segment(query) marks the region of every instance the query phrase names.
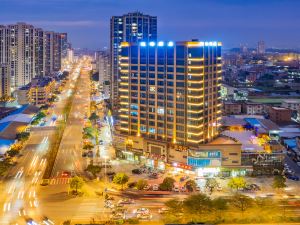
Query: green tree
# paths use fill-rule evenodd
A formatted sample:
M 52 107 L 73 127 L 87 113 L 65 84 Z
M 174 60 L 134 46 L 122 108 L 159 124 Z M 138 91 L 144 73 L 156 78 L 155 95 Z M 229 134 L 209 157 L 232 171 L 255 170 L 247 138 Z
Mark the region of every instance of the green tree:
M 70 188 L 76 191 L 75 192 L 77 195 L 78 191 L 79 190 L 83 187 L 84 183 L 84 180 L 80 177 L 76 176 L 72 178 L 70 182 Z
M 275 177 L 274 175 L 273 184 L 272 183 L 273 188 L 274 188 L 278 190 L 280 190 L 286 187 L 286 178 L 284 176 L 280 175 L 276 175 Z
M 14 157 L 19 154 L 19 151 L 15 149 L 12 149 L 6 152 L 9 157 Z
M 231 204 L 235 207 L 242 211 L 243 212 L 245 211 L 253 205 L 254 201 L 253 199 L 245 195 L 239 194 L 235 194 L 232 198 Z
M 120 185 L 121 185 L 121 190 L 123 190 L 124 184 L 126 184 L 129 180 L 129 176 L 124 173 L 118 173 L 114 176 L 113 181 L 113 183 Z
M 185 214 L 189 215 L 192 219 L 195 216 L 197 219 L 197 216 L 202 215 L 209 212 L 212 208 L 212 202 L 210 198 L 206 195 L 201 193 L 202 194 L 191 195 L 184 200 L 183 203 L 183 208 L 185 212 Z
M 65 221 L 64 220 L 63 225 L 71 225 L 71 221 L 69 220 Z
M 172 190 L 174 186 L 175 180 L 171 177 L 167 177 L 165 178 L 164 178 L 163 182 L 159 185 L 159 189 L 163 191 L 172 191 Z
M 148 184 L 147 180 L 143 179 L 139 179 L 141 180 L 138 180 L 136 184 L 136 188 L 139 190 L 143 190 Z
M 191 180 L 188 180 L 185 184 L 186 189 L 190 192 L 192 192 L 196 190 L 197 185 L 195 181 L 190 179 Z
M 96 175 L 97 174 L 101 172 L 101 167 L 97 165 L 95 165 L 89 164 L 86 169 L 86 171 L 87 171 L 91 172 L 95 177 Z
M 226 210 L 227 208 L 228 210 L 227 200 L 221 197 L 219 197 L 212 200 L 212 206 L 216 213 L 217 219 L 219 221 L 223 220 L 222 219 L 222 211 Z
M 28 139 L 30 135 L 30 133 L 28 132 L 20 132 L 16 134 L 16 139 L 19 141 L 23 142 L 27 140 L 28 140 Z
M 90 115 L 89 119 L 92 123 L 96 123 L 96 122 L 99 118 L 99 116 L 94 112 Z
M 94 145 L 92 143 L 88 142 L 86 142 L 85 144 L 84 142 L 83 149 L 88 150 L 90 150 L 94 148 Z
M 219 184 L 215 178 L 208 178 L 206 181 L 205 188 L 208 189 L 210 194 L 212 194 L 215 189 L 219 186 Z
M 234 177 L 230 179 L 227 185 L 232 189 L 237 190 L 241 189 L 246 187 L 246 182 L 244 178 L 242 177 Z
M 183 211 L 183 201 L 180 200 L 176 198 L 175 199 L 171 199 L 165 202 L 165 206 L 169 209 L 172 214 L 176 214 L 184 212 Z

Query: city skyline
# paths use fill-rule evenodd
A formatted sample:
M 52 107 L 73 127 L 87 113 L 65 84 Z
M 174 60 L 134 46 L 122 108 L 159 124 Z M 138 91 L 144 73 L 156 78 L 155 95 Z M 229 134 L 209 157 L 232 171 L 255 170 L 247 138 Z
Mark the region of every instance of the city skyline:
M 55 0 L 45 0 L 41 2 L 36 0 L 31 0 L 23 3 L 19 0 L 14 0 L 10 1 L 4 0 L 1 4 L 1 12 L 0 19 L 3 24 L 7 24 L 19 22 L 24 22 L 50 30 L 56 30 L 70 33 L 70 39 L 75 47 L 95 49 L 99 49 L 105 47 L 109 47 L 109 21 L 111 16 L 116 15 L 121 15 L 130 12 L 139 11 L 145 14 L 150 14 L 158 17 L 158 40 L 190 40 L 193 38 L 199 38 L 202 40 L 219 40 L 223 42 L 224 48 L 238 47 L 241 44 L 248 44 L 249 47 L 255 47 L 259 40 L 264 40 L 267 48 L 271 47 L 288 48 L 299 48 L 297 41 L 300 36 L 300 32 L 297 32 L 298 21 L 297 10 L 300 6 L 300 2 L 290 1 L 269 1 L 260 2 L 256 1 L 246 2 L 238 0 L 218 1 L 200 1 L 190 0 L 185 2 L 168 0 L 163 2 L 155 1 L 142 1 L 132 0 L 124 2 L 113 2 L 105 0 L 96 1 L 92 0 L 87 2 L 82 0 L 78 0 L 74 1 L 66 0 L 59 1 Z M 199 24 L 194 22 L 199 20 Z

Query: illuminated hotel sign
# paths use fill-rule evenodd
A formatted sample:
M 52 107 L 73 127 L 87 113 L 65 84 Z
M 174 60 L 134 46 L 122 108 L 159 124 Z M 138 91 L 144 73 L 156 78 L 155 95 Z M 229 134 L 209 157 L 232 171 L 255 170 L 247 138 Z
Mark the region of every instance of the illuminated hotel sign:
M 190 157 L 199 158 L 221 158 L 221 152 L 216 150 L 208 151 L 197 151 L 189 150 L 188 154 Z
M 221 151 L 216 150 L 206 151 L 196 151 L 190 150 L 188 151 L 187 164 L 194 167 L 220 167 L 222 159 L 221 158 Z

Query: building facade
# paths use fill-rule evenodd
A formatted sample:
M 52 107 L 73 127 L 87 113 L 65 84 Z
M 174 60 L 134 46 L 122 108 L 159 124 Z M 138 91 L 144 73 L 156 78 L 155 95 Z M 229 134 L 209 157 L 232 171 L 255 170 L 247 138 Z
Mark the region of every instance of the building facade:
M 30 82 L 30 83 L 25 86 L 21 87 L 17 92 L 17 97 L 18 103 L 22 105 L 27 104 L 31 104 L 39 106 L 47 103 L 52 96 L 53 91 L 54 93 L 55 87 L 55 80 L 49 77 L 37 77 Z
M 274 122 L 290 122 L 291 120 L 292 114 L 292 110 L 287 108 L 275 107 L 269 107 L 268 112 L 271 121 L 272 120 Z
M 1 65 L 0 63 L 0 98 L 3 97 L 9 97 L 11 95 L 10 88 L 10 80 L 8 72 L 8 68 L 7 65 L 3 64 Z
M 136 43 L 122 42 L 119 60 L 120 76 L 119 94 L 120 98 L 120 134 L 127 137 L 125 154 L 131 155 L 132 145 L 138 145 L 140 149 L 135 149 L 145 157 L 167 162 L 169 153 L 178 147 L 198 151 L 200 146 L 213 140 L 218 134 L 218 127 L 220 123 L 222 106 L 220 92 L 222 75 L 221 54 L 221 42 L 202 42 L 195 40 L 184 42 L 142 42 Z
M 98 68 L 97 69 L 99 72 L 99 85 L 100 89 L 106 98 L 107 97 L 111 95 L 111 73 L 110 56 L 109 52 L 104 50 L 105 51 L 98 51 L 97 54 L 96 59 L 97 63 L 96 64 Z
M 119 86 L 119 77 L 118 58 L 120 51 L 120 44 L 123 42 L 127 42 L 150 41 L 156 41 L 157 37 L 157 17 L 146 15 L 139 12 L 132 12 L 134 13 L 129 13 L 122 16 L 113 16 L 110 21 L 110 44 L 111 66 L 111 72 L 112 76 L 111 83 L 111 101 L 113 106 L 117 111 L 119 102 L 118 92 Z
M 0 24 L 0 64 L 4 64 L 7 65 L 7 73 L 9 77 L 11 89 L 14 91 L 23 86 L 28 84 L 35 76 L 48 76 L 61 69 L 61 63 L 62 53 L 67 41 L 67 35 L 53 32 L 47 32 L 26 23 L 19 23 L 5 26 Z

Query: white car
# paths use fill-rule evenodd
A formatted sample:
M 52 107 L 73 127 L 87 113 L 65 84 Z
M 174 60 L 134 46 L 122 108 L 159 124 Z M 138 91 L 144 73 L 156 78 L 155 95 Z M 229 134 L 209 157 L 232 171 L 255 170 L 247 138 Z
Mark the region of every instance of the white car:
M 149 214 L 150 212 L 148 208 L 139 208 L 133 211 L 135 212 L 133 213 L 138 214 Z
M 152 187 L 153 192 L 154 191 L 158 191 L 159 189 L 159 188 L 158 184 L 154 184 Z
M 179 186 L 174 186 L 173 191 L 175 192 L 179 192 L 180 191 Z

